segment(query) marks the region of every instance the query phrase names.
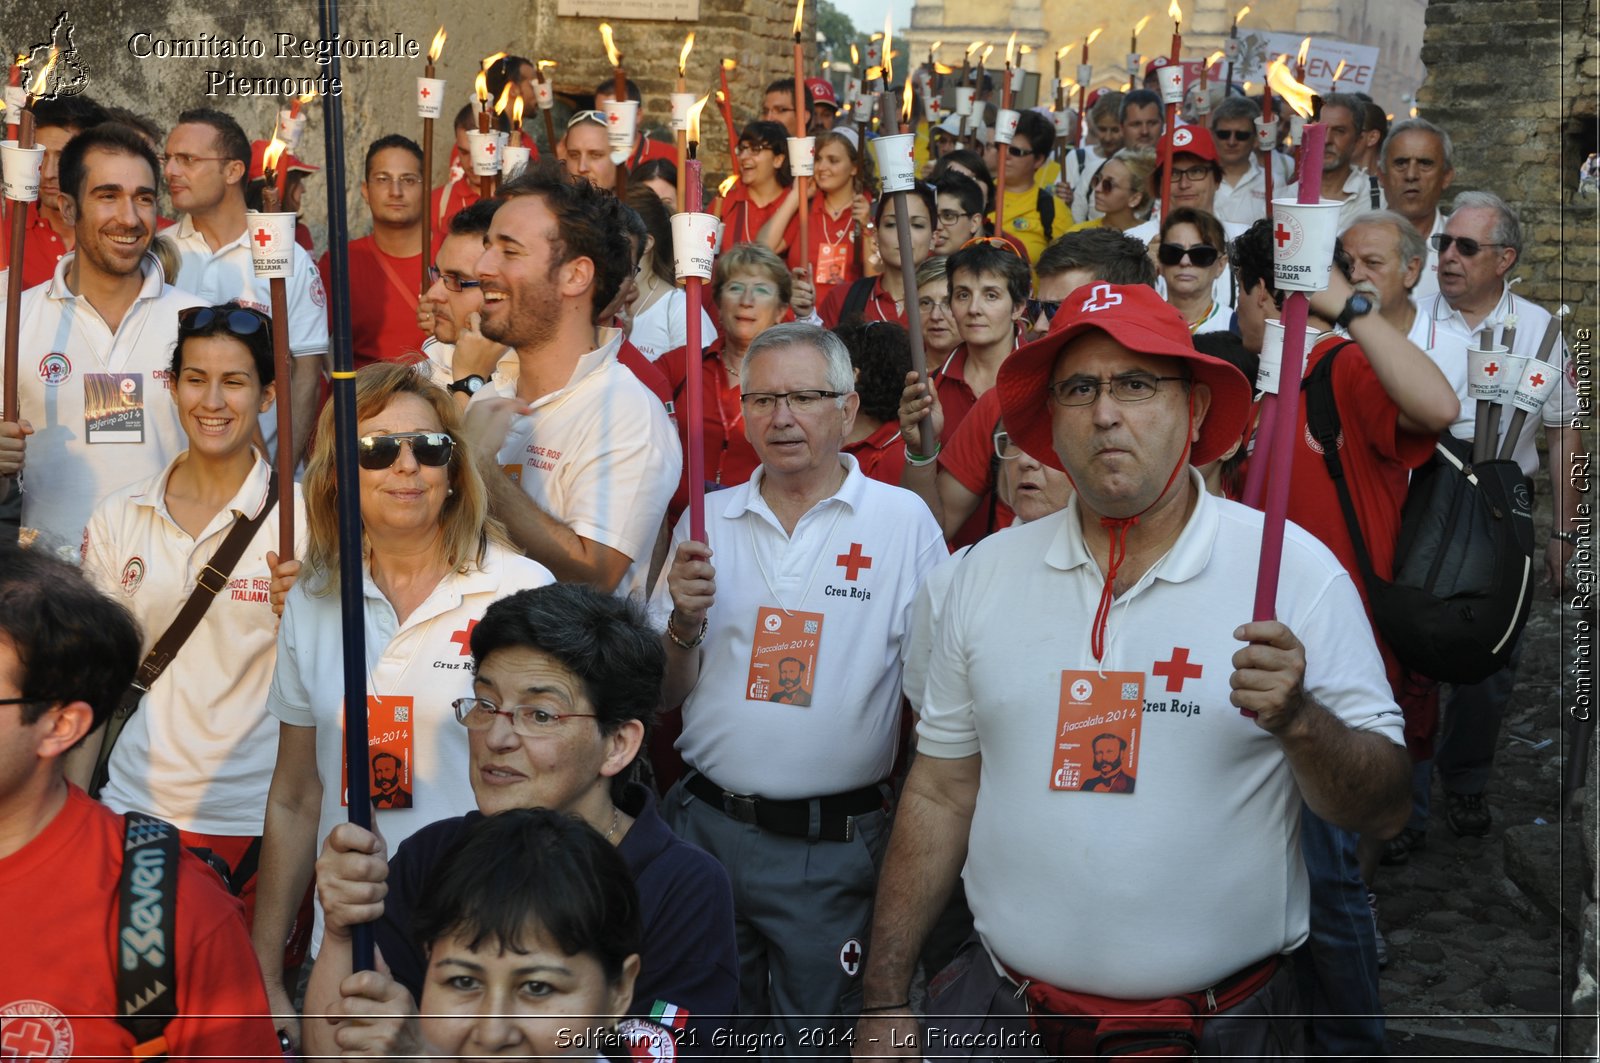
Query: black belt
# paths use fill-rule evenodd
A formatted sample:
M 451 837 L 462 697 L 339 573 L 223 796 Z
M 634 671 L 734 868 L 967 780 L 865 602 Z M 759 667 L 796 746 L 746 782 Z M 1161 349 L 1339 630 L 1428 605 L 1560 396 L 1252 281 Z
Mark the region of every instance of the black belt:
M 684 779 L 685 788 L 693 795 L 732 818 L 780 834 L 796 837 L 840 842 L 852 840 L 853 834 L 853 818 L 882 810 L 885 806 L 885 794 L 879 786 L 870 786 L 847 792 L 809 799 L 777 800 L 725 791 L 699 772 L 693 770 Z

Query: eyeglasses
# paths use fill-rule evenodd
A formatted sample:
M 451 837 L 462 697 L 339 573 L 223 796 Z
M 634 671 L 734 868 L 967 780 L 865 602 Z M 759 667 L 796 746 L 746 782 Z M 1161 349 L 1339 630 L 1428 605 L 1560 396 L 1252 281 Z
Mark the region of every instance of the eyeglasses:
M 1030 322 L 1036 322 L 1042 314 L 1047 321 L 1052 320 L 1054 315 L 1060 308 L 1062 300 L 1048 300 L 1028 299 L 1025 319 Z
M 1114 191 L 1121 187 L 1111 176 L 1106 176 L 1101 178 L 1098 183 L 1097 188 L 1102 191 L 1109 192 Z
M 207 161 L 230 161 L 230 157 L 224 156 L 198 156 L 185 153 L 164 154 L 157 156 L 163 167 L 169 163 L 176 163 L 180 168 L 187 169 L 192 167 L 195 163 Z
M 585 122 L 593 122 L 604 126 L 608 125 L 604 112 L 592 109 L 576 112 L 568 121 L 566 127 L 570 131 L 575 125 Z
M 1159 377 L 1143 373 L 1134 373 L 1105 380 L 1088 377 L 1074 377 L 1050 384 L 1048 390 L 1059 405 L 1070 407 L 1091 406 L 1097 401 L 1102 390 L 1109 389 L 1112 397 L 1121 402 L 1141 402 L 1154 397 L 1161 382 L 1182 381 L 1186 378 L 1178 376 Z
M 816 410 L 825 399 L 839 400 L 843 393 L 825 390 L 808 389 L 783 393 L 742 393 L 739 399 L 747 413 L 765 415 L 775 412 L 778 402 L 784 401 L 792 413 L 805 414 Z
M 1213 137 L 1220 141 L 1246 142 L 1254 139 L 1255 133 L 1251 130 L 1235 130 L 1213 129 Z
M 430 286 L 434 283 L 442 282 L 446 289 L 453 292 L 460 292 L 466 289 L 477 288 L 481 286 L 481 281 L 468 279 L 452 273 L 443 273 L 435 266 L 429 266 L 427 272 Z
M 402 441 L 409 444 L 413 456 L 419 465 L 434 467 L 446 466 L 452 455 L 454 440 L 447 432 L 406 432 L 359 437 L 358 442 L 358 462 L 361 468 L 372 470 L 383 470 L 391 467 L 398 458 Z
M 1000 431 L 995 433 L 993 437 L 994 451 L 997 458 L 1005 461 L 1014 460 L 1021 457 L 1023 452 L 1012 440 L 1008 432 Z
M 558 713 L 534 706 L 520 705 L 503 708 L 486 699 L 468 696 L 451 702 L 457 720 L 470 730 L 479 731 L 490 729 L 496 716 L 507 716 L 514 733 L 527 737 L 538 737 L 553 734 L 562 721 L 572 718 L 598 718 L 596 713 Z
M 1160 263 L 1166 266 L 1177 266 L 1186 255 L 1193 265 L 1203 268 L 1209 267 L 1217 261 L 1220 253 L 1217 248 L 1207 244 L 1199 244 L 1186 246 L 1163 241 L 1158 247 L 1157 256 Z
M 930 316 L 937 311 L 940 315 L 949 315 L 951 311 L 951 304 L 948 298 L 944 299 L 936 299 L 932 297 L 921 297 L 918 301 L 918 307 L 923 315 Z
M 779 296 L 779 290 L 776 286 L 764 283 L 746 284 L 742 282 L 731 282 L 723 286 L 722 293 L 742 302 L 747 293 L 753 300 L 761 301 L 775 299 Z
M 1172 175 L 1175 183 L 1197 183 L 1212 175 L 1213 171 L 1209 165 L 1198 165 L 1181 169 L 1173 168 Z
M 220 322 L 223 328 L 236 337 L 247 337 L 270 329 L 269 319 L 259 311 L 235 306 L 215 306 L 211 307 L 191 307 L 178 312 L 179 329 L 184 332 L 201 332 L 212 328 Z
M 408 190 L 421 186 L 421 177 L 417 174 L 408 173 L 399 175 L 383 174 L 375 175 L 367 179 L 369 183 L 383 187 L 389 187 L 396 186 Z
M 1469 258 L 1476 256 L 1484 247 L 1505 247 L 1510 245 L 1504 243 L 1490 242 L 1483 242 L 1467 237 L 1458 237 L 1441 233 L 1430 236 L 1431 246 L 1442 255 L 1454 245 L 1462 257 Z
M 953 226 L 970 215 L 962 211 L 952 210 L 940 210 L 937 214 L 937 219 L 939 224 L 947 228 Z

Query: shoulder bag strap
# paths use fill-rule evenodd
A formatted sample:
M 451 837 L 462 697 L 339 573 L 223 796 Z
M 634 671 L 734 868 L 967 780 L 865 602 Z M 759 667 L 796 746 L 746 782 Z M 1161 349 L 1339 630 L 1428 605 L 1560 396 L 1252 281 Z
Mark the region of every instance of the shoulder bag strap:
M 1352 341 L 1337 344 L 1312 370 L 1300 385 L 1306 394 L 1307 427 L 1322 449 L 1322 456 L 1335 489 L 1364 583 L 1371 591 L 1377 580 L 1338 454 L 1338 440 L 1342 427 L 1335 399 L 1332 378 L 1334 357 Z
M 132 1034 L 136 1043 L 131 1057 L 137 1060 L 163 1060 L 170 1051 L 164 1035 L 167 1024 L 178 1013 L 174 956 L 180 850 L 178 829 L 164 821 L 132 811 L 125 818 L 123 862 L 119 882 L 116 988 L 120 1008 L 115 1020 Z

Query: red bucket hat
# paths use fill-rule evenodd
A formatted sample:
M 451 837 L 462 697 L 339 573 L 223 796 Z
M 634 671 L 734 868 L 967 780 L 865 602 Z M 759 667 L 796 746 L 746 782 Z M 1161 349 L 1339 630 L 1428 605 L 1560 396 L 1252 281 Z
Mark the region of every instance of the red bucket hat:
M 1180 313 L 1146 285 L 1119 286 L 1098 282 L 1076 289 L 1061 305 L 1047 335 L 1018 349 L 1002 363 L 996 385 L 1007 430 L 1023 450 L 1053 468 L 1066 472 L 1053 446 L 1052 401 L 1047 390 L 1058 356 L 1070 341 L 1086 331 L 1099 329 L 1135 353 L 1184 359 L 1196 382 L 1208 385 L 1212 400 L 1190 454 L 1190 463 L 1200 465 L 1219 458 L 1241 437 L 1251 410 L 1252 388 L 1237 367 L 1194 350 L 1188 327 Z

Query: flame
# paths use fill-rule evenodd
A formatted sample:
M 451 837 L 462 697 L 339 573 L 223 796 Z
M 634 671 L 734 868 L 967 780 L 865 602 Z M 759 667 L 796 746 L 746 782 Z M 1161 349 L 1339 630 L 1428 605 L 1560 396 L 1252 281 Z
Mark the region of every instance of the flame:
M 1236 27 L 1246 14 L 1248 14 L 1251 9 L 1251 5 L 1247 4 L 1239 10 L 1235 16 L 1233 22 Z
M 1248 81 L 1242 82 L 1242 91 L 1248 96 L 1252 87 L 1252 82 Z
M 912 114 L 912 78 L 907 78 L 905 82 L 904 89 L 902 95 L 902 104 L 901 113 L 903 120 L 909 122 Z
M 1225 52 L 1218 50 L 1210 55 L 1205 62 L 1204 69 L 1208 69 L 1215 64 L 1225 58 Z
M 991 44 L 985 46 L 983 50 L 980 54 L 979 61 L 980 65 L 986 63 L 990 55 L 993 53 L 995 46 Z
M 1146 15 L 1139 20 L 1135 25 L 1133 31 L 1133 36 L 1136 38 L 1143 30 L 1152 16 Z
M 1005 52 L 1005 63 L 1007 67 L 1011 66 L 1014 62 L 1016 47 L 1016 31 L 1013 31 L 1008 40 Z
M 1295 79 L 1283 57 L 1279 57 L 1268 70 L 1267 81 L 1269 87 L 1289 104 L 1302 117 L 1309 118 L 1312 113 L 1312 99 L 1315 93 Z
M 558 62 L 544 59 L 540 59 L 537 63 L 537 68 L 540 75 L 544 74 L 546 68 L 552 68 L 558 66 Z
M 700 137 L 700 127 L 701 115 L 709 100 L 709 95 L 704 95 L 689 108 L 688 115 L 688 131 L 687 140 L 699 143 Z
M 48 85 L 50 75 L 59 58 L 59 48 L 52 46 L 48 61 L 38 72 L 27 89 L 27 95 L 36 98 L 42 94 Z
M 797 0 L 793 26 L 793 32 L 797 39 L 801 35 L 803 26 L 803 13 L 805 0 Z
M 934 55 L 942 48 L 943 42 L 942 41 L 937 41 L 932 44 L 929 49 L 930 55 Z
M 1177 0 L 1171 0 L 1168 10 L 1169 17 L 1174 21 L 1175 27 L 1181 25 L 1181 20 L 1182 12 Z
M 600 35 L 607 54 L 608 60 L 613 67 L 620 66 L 621 57 L 614 43 L 612 30 L 609 24 L 602 22 L 599 26 Z
M 504 113 L 510 101 L 511 94 L 516 85 L 512 82 L 508 81 L 504 87 L 494 105 L 494 113 L 498 116 Z
M 1412 106 L 1409 111 L 1410 117 L 1414 118 L 1418 116 L 1418 109 L 1416 106 Z
M 298 102 L 303 106 L 309 104 L 314 101 L 318 94 L 316 88 L 313 86 L 310 91 L 298 98 Z
M 686 65 L 690 54 L 694 45 L 695 35 L 692 31 L 688 33 L 679 57 L 678 70 L 681 77 L 686 72 Z
M 722 58 L 722 67 L 726 70 L 734 70 L 738 65 L 736 60 L 731 58 Z
M 968 45 L 965 51 L 966 57 L 970 60 L 971 56 L 980 48 L 985 44 L 982 40 L 975 40 Z
M 1019 46 L 1019 56 L 1025 56 L 1031 53 L 1033 49 L 1027 43 Z
M 883 37 L 882 56 L 886 79 L 892 82 L 893 78 L 892 25 L 892 6 L 885 18 Z
M 934 62 L 933 67 L 934 73 L 940 75 L 949 75 L 954 72 L 953 68 L 945 64 Z
M 486 75 L 485 71 L 480 71 L 475 78 L 475 95 L 481 106 L 487 106 L 489 98 Z
M 1302 41 L 1297 57 L 1297 65 L 1300 69 L 1304 67 L 1307 59 L 1311 42 L 1311 38 L 1307 36 Z
M 287 145 L 279 139 L 275 131 L 272 139 L 263 153 L 263 171 L 267 174 L 275 174 L 280 157 L 286 149 Z
M 860 62 L 859 50 L 856 44 L 852 43 L 850 46 L 851 64 L 852 68 L 859 68 Z
M 1347 67 L 1346 60 L 1341 59 L 1331 79 L 1335 84 L 1340 79 Z
M 484 58 L 481 62 L 481 70 L 486 71 L 496 63 L 508 56 L 506 52 L 500 51 Z
M 1063 46 L 1056 51 L 1056 58 L 1058 61 L 1069 55 L 1074 47 L 1073 42 Z
M 874 32 L 869 36 L 869 41 L 873 43 L 880 41 L 884 38 L 884 34 L 881 32 Z
M 514 100 L 511 109 L 513 130 L 521 129 L 523 124 L 524 106 L 524 102 L 523 98 L 519 93 Z
M 1101 34 L 1103 31 L 1103 27 L 1096 27 L 1089 35 L 1085 43 L 1085 47 L 1092 45 Z
M 446 29 L 441 25 L 436 34 L 430 46 L 428 53 L 429 62 L 434 63 L 438 60 L 447 37 Z
M 725 197 L 738 181 L 738 174 L 731 174 L 720 183 L 718 187 L 718 194 Z
M 884 68 L 881 66 L 868 67 L 865 72 L 864 79 L 869 82 L 882 79 L 884 75 Z

